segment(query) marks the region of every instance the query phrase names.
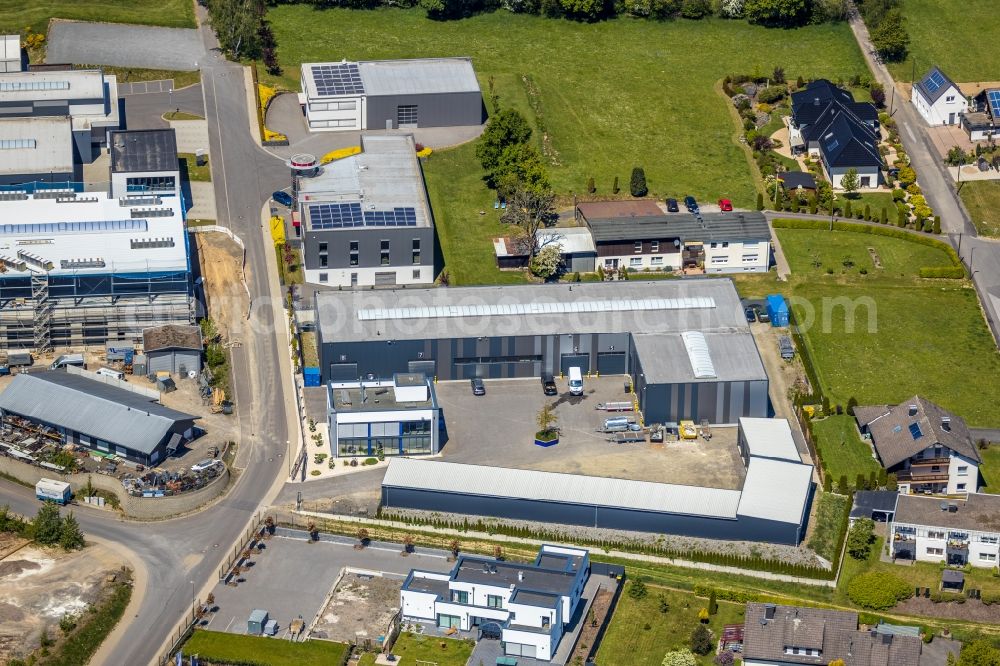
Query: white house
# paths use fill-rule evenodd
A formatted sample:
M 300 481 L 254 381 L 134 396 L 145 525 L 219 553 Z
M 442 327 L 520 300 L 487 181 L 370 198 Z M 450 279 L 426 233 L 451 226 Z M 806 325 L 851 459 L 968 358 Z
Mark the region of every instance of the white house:
M 883 405 L 855 407 L 855 417 L 863 436 L 869 438 L 879 461 L 888 472 L 896 474 L 900 493 L 957 494 L 975 492 L 978 488 L 980 455 L 964 420 L 933 403 L 915 395 L 910 400 L 893 407 Z
M 521 656 L 547 661 L 553 658 L 566 630 L 565 626 L 575 613 L 590 573 L 589 553 L 585 550 L 546 544 L 542 546 L 534 563 L 528 564 L 495 560 L 486 558 L 461 556 L 450 573 L 446 574 L 413 569 L 403 584 L 400 595 L 402 620 L 432 622 L 439 628 L 454 628 L 463 631 L 478 630 L 481 637 L 500 639 L 503 654 L 515 657 Z
M 963 500 L 934 498 L 899 494 L 894 517 L 889 530 L 892 541 L 892 554 L 895 559 L 940 562 L 958 566 L 995 567 L 1000 559 L 1000 525 L 996 522 L 1000 512 L 1000 495 L 971 493 Z
M 913 85 L 911 101 L 923 119 L 931 126 L 946 125 L 955 125 L 960 123 L 961 115 L 968 111 L 968 101 L 956 84 L 952 81 L 937 67 L 933 67 L 922 79 Z

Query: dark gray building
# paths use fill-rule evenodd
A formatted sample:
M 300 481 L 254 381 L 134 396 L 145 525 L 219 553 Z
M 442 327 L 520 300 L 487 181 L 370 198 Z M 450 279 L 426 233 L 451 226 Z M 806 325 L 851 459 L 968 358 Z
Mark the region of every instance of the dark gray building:
M 430 58 L 397 60 L 302 64 L 300 77 L 309 129 L 317 131 L 376 130 L 481 125 L 484 119 L 482 95 L 470 58 Z
M 165 371 L 174 374 L 186 375 L 193 371 L 200 374 L 201 368 L 202 338 L 200 328 L 196 325 L 167 324 L 143 329 L 143 348 L 147 361 L 147 374 L 152 375 L 159 371 Z
M 647 422 L 707 419 L 712 424 L 735 424 L 742 416 L 768 416 L 768 380 L 733 284 L 728 278 L 681 281 L 642 281 L 397 290 L 333 291 L 316 293 L 315 306 L 322 381 L 346 381 L 369 375 L 385 379 L 399 372 L 422 372 L 439 380 L 486 378 L 538 377 L 543 373 L 567 374 L 570 367 L 580 367 L 582 372 L 629 376 Z
M 363 150 L 360 154 L 327 164 L 313 177 L 300 176 L 298 183 L 298 208 L 301 221 L 305 279 L 308 283 L 333 287 L 360 287 L 378 285 L 430 285 L 434 279 L 434 223 L 412 135 L 364 135 L 361 140 Z

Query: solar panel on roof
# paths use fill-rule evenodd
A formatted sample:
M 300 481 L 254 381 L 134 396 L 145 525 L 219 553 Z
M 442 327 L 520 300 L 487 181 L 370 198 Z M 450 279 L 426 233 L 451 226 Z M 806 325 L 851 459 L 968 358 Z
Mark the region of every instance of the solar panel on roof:
M 911 423 L 909 426 L 909 430 L 912 437 L 915 440 L 919 439 L 923 434 L 920 427 L 919 423 Z
M 923 84 L 929 93 L 935 93 L 941 86 L 945 84 L 945 80 L 943 76 L 940 72 L 934 71 L 924 79 Z
M 368 226 L 386 227 L 407 226 L 416 226 L 416 212 L 414 207 L 397 207 L 390 210 L 362 211 L 360 203 L 315 203 L 308 206 L 311 229 L 327 229 Z
M 1000 90 L 992 90 L 987 93 L 988 102 L 990 107 L 991 116 L 995 120 L 1000 119 Z
M 502 304 L 489 306 L 485 312 L 482 305 L 458 305 L 390 308 L 384 309 L 363 309 L 358 311 L 357 316 L 360 321 L 383 320 L 400 320 L 420 318 L 439 318 L 502 315 L 535 315 L 592 312 L 673 310 L 703 308 L 715 308 L 715 299 L 709 297 L 700 298 L 658 298 L 617 301 L 593 301 L 537 302 Z
M 328 65 L 314 65 L 311 69 L 317 92 L 321 96 L 332 96 L 362 94 L 365 92 L 357 64 L 353 63 L 341 63 Z

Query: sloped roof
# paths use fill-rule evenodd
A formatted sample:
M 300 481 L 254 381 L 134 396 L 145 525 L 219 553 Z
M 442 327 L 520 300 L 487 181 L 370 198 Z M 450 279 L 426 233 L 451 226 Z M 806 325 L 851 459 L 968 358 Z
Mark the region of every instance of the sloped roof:
M 880 166 L 884 163 L 878 149 L 878 137 L 874 130 L 863 123 L 851 112 L 831 106 L 828 112 L 824 114 L 810 130 L 808 140 L 818 142 L 822 153 L 830 166 L 837 167 Z
M 587 217 L 587 223 L 595 243 L 676 238 L 683 242 L 696 241 L 704 242 L 719 241 L 735 242 L 746 241 L 766 242 L 770 240 L 770 230 L 764 213 L 753 211 L 734 211 L 715 213 L 703 213 L 700 220 L 693 215 L 682 213 L 635 217 Z
M 961 93 L 960 88 L 941 70 L 937 66 L 933 66 L 920 80 L 916 82 L 913 86 L 929 104 L 933 104 L 947 92 L 953 88 Z
M 966 424 L 962 418 L 919 396 L 914 396 L 909 400 L 894 407 L 867 406 L 854 408 L 856 417 L 861 424 L 867 426 L 872 436 L 872 442 L 884 467 L 889 468 L 903 461 L 928 447 L 938 443 L 977 462 L 981 462 L 981 458 Z M 946 418 L 951 420 L 946 430 L 943 424 Z M 910 414 L 911 406 L 915 407 L 915 414 Z M 883 415 L 873 417 L 881 409 Z
M 816 189 L 816 183 L 814 175 L 808 172 L 796 171 L 787 171 L 779 174 L 779 178 L 784 184 L 785 189 L 789 190 L 801 187 L 805 189 Z
M 178 423 L 192 424 L 198 417 L 177 411 L 151 401 L 148 397 L 81 376 L 61 371 L 46 371 L 19 374 L 0 395 L 0 410 L 6 411 L 85 434 L 144 453 L 151 453 L 163 440 L 166 434 Z
M 146 353 L 167 349 L 202 350 L 202 340 L 200 328 L 194 325 L 185 325 L 169 324 L 156 327 L 147 328 L 143 330 L 143 346 Z

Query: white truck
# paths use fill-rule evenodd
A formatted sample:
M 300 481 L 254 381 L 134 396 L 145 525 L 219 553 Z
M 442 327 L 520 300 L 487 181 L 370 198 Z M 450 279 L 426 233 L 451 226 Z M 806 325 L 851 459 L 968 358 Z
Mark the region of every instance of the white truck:
M 72 498 L 71 484 L 61 481 L 43 478 L 37 482 L 35 487 L 37 500 L 46 501 L 51 501 L 61 505 L 67 504 Z

